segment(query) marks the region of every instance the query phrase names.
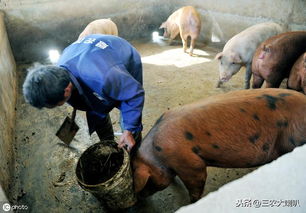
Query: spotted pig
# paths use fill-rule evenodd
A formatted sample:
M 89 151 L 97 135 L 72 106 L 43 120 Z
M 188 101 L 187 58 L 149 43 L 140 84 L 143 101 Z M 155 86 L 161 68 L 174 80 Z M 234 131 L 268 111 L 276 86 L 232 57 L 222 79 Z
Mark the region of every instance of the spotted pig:
M 252 88 L 260 88 L 265 80 L 266 83 L 266 88 L 278 88 L 280 85 L 283 79 L 288 78 L 291 69 L 293 65 L 300 55 L 306 51 L 306 31 L 297 31 L 293 32 L 288 32 L 277 35 L 272 37 L 265 41 L 256 49 L 252 62 L 253 83 Z
M 288 80 L 288 84 L 287 82 L 288 88 L 290 88 L 299 91 L 303 91 L 304 94 L 306 94 L 306 51 L 305 53 L 301 55 L 297 61 L 296 61 L 291 70 L 290 73 Z
M 258 90 L 243 90 L 210 97 L 201 101 L 168 111 L 160 117 L 144 139 L 132 159 L 135 191 L 138 195 L 143 196 L 149 195 L 166 188 L 173 180 L 176 175 L 181 179 L 188 190 L 192 202 L 198 200 L 202 195 L 207 175 L 207 166 L 230 168 L 241 168 L 258 166 L 268 163 L 282 155 L 291 151 L 296 147 L 306 143 L 306 96 L 293 90 L 271 88 Z

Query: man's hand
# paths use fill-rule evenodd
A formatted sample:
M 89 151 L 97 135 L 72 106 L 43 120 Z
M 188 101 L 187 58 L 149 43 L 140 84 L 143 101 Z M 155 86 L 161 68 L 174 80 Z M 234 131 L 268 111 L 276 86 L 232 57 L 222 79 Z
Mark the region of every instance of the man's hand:
M 132 148 L 135 144 L 135 142 L 134 138 L 132 134 L 133 133 L 127 130 L 124 130 L 124 131 L 118 143 L 118 147 L 120 148 L 124 147 L 126 148 L 128 152 L 130 152 Z

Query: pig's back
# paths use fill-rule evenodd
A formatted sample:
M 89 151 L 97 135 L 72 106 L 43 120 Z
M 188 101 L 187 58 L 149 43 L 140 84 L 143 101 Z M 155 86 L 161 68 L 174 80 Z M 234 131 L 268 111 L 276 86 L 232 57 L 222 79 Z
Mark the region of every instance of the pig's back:
M 181 29 L 184 35 L 185 34 L 189 35 L 193 34 L 197 35 L 200 33 L 201 27 L 201 20 L 200 15 L 194 7 L 190 6 L 185 6 L 187 7 L 180 8 L 177 12 L 177 14 L 175 22 Z
M 99 19 L 101 20 L 96 20 L 90 24 L 90 26 L 92 29 L 92 34 L 105 34 L 114 35 L 118 35 L 118 31 L 117 27 L 115 23 L 109 19 Z
M 261 46 L 266 45 L 272 45 L 274 49 L 275 48 L 279 50 L 284 50 L 288 51 L 288 47 L 291 50 L 300 49 L 305 50 L 306 46 L 306 31 L 294 31 L 292 32 L 287 32 L 276 35 L 270 38 L 263 42 Z
M 118 36 L 118 29 L 116 25 L 112 20 L 108 19 L 100 19 L 93 21 L 87 25 L 83 32 L 80 34 L 79 39 L 91 34 L 102 34 L 113 35 Z
M 165 156 L 178 156 L 173 159 L 173 162 L 169 161 L 168 167 L 186 159 L 179 156 L 189 156 L 196 153 L 205 157 L 207 165 L 223 167 L 247 167 L 259 165 L 270 161 L 278 157 L 280 153 L 277 151 L 282 150 L 286 152 L 291 151 L 294 147 L 289 144 L 281 144 L 294 134 L 299 138 L 306 138 L 306 97 L 296 91 L 281 89 L 264 89 L 260 90 L 249 90 L 239 91 L 211 97 L 199 102 L 182 107 L 168 112 L 161 118 L 152 135 L 152 144 L 164 151 L 156 153 L 163 162 Z M 294 129 L 297 125 L 300 129 Z
M 257 49 L 253 59 L 252 68 L 255 72 L 263 72 L 262 67 L 269 67 L 270 73 L 275 74 L 279 73 L 285 77 L 288 77 L 291 69 L 294 63 L 300 55 L 306 51 L 306 31 L 295 31 L 293 32 L 288 32 L 284 33 L 271 37 L 265 41 L 261 43 Z M 258 59 L 262 50 L 264 46 L 270 46 L 272 50 L 270 55 L 263 58 L 265 59 Z M 264 73 L 261 74 L 264 75 Z
M 239 33 L 233 37 L 228 41 L 224 47 L 223 52 L 231 51 L 235 51 L 239 53 L 241 53 L 241 55 L 252 53 L 252 56 L 253 55 L 256 49 L 260 44 L 261 43 L 267 39 L 280 33 L 283 32 L 283 29 L 279 24 L 271 22 L 267 22 L 269 23 L 263 23 L 252 26 Z M 249 58 L 253 58 L 250 55 Z

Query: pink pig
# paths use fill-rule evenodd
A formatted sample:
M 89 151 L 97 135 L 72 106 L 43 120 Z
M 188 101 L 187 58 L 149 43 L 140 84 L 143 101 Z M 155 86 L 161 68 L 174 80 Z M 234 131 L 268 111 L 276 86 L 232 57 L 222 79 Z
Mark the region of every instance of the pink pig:
M 93 34 L 105 34 L 118 36 L 118 30 L 116 24 L 110 19 L 99 19 L 91 22 L 87 25 L 83 31 L 79 36 L 78 39 L 80 39 L 88 35 Z
M 191 38 L 189 55 L 193 55 L 193 51 L 195 44 L 196 39 L 198 38 L 201 30 L 201 19 L 200 15 L 193 6 L 186 6 L 177 10 L 172 14 L 168 17 L 167 21 L 162 23 L 160 27 L 160 28 L 164 28 L 164 37 L 169 37 L 172 41 L 179 33 L 182 40 L 184 53 L 185 52 L 187 52 L 187 40 L 189 36 Z

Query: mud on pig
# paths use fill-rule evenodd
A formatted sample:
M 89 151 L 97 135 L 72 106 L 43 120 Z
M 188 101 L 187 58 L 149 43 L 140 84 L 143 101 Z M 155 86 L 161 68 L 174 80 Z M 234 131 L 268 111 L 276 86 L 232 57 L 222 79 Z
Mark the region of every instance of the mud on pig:
M 268 163 L 282 155 L 291 151 L 296 147 L 306 143 L 306 96 L 293 90 L 271 88 L 258 90 L 243 90 L 210 97 L 201 101 L 168 111 L 160 117 L 144 139 L 132 160 L 135 190 L 138 195 L 143 196 L 151 195 L 157 191 L 165 189 L 173 180 L 176 175 L 181 179 L 188 190 L 192 202 L 200 198 L 204 190 L 205 181 L 207 176 L 207 166 L 212 166 L 228 168 L 242 168 L 258 166 Z

